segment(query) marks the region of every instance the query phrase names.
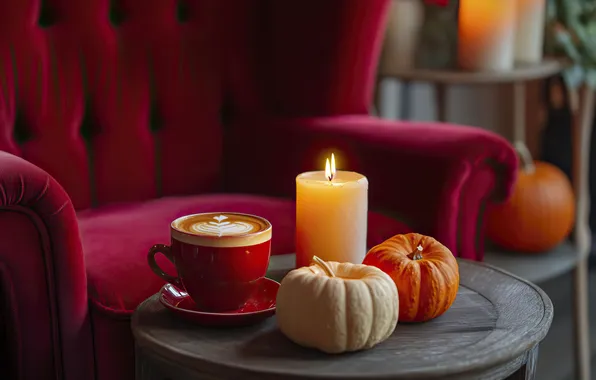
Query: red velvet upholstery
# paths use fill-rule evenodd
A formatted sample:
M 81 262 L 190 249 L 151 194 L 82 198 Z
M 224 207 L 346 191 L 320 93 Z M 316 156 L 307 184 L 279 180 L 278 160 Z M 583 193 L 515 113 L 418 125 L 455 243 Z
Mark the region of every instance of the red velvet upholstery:
M 295 174 L 320 167 L 322 154 L 335 150 L 343 168 L 360 171 L 370 178 L 370 208 L 403 221 L 415 229 L 436 236 L 462 257 L 482 259 L 482 207 L 488 200 L 507 198 L 515 176 L 516 156 L 504 139 L 477 129 L 429 123 L 410 124 L 383 121 L 367 116 L 388 0 L 7 0 L 0 2 L 0 151 L 0 233 L 0 369 L 2 377 L 19 379 L 116 380 L 132 379 L 134 364 L 129 313 L 141 299 L 158 290 L 160 282 L 148 272 L 143 256 L 149 245 L 167 239 L 167 221 L 183 213 L 225 208 L 262 214 L 274 220 L 275 251 L 292 251 L 293 194 Z M 371 243 L 406 228 L 380 215 L 370 216 Z M 149 230 L 131 226 L 136 221 Z
M 0 148 L 23 157 L 46 170 L 64 186 L 77 208 L 85 208 L 96 202 L 133 201 L 150 199 L 159 195 L 186 194 L 217 190 L 220 165 L 222 131 L 219 121 L 222 98 L 222 57 L 218 39 L 223 25 L 217 20 L 221 1 L 188 1 L 193 22 L 179 23 L 176 16 L 177 0 L 116 1 L 110 10 L 110 1 L 49 0 L 44 2 L 31 0 L 5 0 L 0 7 L 0 67 L 4 73 L 2 94 L 3 126 Z M 187 176 L 181 163 L 197 161 L 197 152 L 209 159 L 194 167 L 193 176 Z M 51 25 L 43 29 L 36 23 L 40 17 Z M 113 21 L 122 18 L 116 26 L 110 22 L 110 13 Z
M 0 152 L 0 271 L 2 303 L 1 315 L 4 340 L 0 349 L 0 371 L 8 371 L 7 379 L 87 379 L 94 365 L 91 329 L 89 322 L 86 274 L 76 215 L 68 196 L 61 186 L 45 172 L 27 161 L 4 152 Z
M 232 61 L 231 84 L 239 112 L 277 114 L 287 116 L 313 116 L 355 114 L 366 114 L 371 103 L 377 62 L 382 42 L 384 20 L 389 1 L 329 0 L 322 2 L 315 0 L 291 1 L 263 0 L 244 0 L 234 3 L 237 8 L 233 13 L 230 47 L 238 54 L 244 54 L 240 60 Z

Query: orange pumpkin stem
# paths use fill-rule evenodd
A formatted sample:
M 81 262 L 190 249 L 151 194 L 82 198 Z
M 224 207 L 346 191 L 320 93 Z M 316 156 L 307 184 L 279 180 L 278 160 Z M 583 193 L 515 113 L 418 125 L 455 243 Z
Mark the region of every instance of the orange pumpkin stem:
M 313 256 L 313 262 L 318 266 L 330 277 L 336 277 L 333 271 L 328 264 L 328 263 L 316 256 Z
M 420 260 L 424 257 L 422 255 L 423 249 L 422 245 L 419 244 L 413 252 L 408 255 L 408 257 L 412 260 Z
M 529 174 L 533 174 L 536 170 L 535 166 L 534 161 L 529 150 L 526 145 L 526 144 L 520 141 L 516 141 L 514 144 L 514 147 L 520 158 L 521 164 L 522 164 L 522 168 L 525 172 Z

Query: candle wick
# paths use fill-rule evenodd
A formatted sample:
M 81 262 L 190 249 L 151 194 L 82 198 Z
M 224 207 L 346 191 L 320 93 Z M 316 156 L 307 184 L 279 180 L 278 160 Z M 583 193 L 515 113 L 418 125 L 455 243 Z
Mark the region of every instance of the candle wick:
M 329 181 L 333 181 L 334 177 L 334 174 L 332 173 L 327 177 Z

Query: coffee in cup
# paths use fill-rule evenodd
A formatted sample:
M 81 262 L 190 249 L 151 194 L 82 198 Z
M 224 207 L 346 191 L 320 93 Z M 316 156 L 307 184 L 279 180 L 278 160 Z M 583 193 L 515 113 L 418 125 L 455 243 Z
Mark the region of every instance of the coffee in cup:
M 186 291 L 201 310 L 219 312 L 238 309 L 246 303 L 257 288 L 257 282 L 265 276 L 268 267 L 271 248 L 272 227 L 270 222 L 263 218 L 254 215 L 226 212 L 207 213 L 184 216 L 173 221 L 170 226 L 171 238 L 170 246 L 159 244 L 152 247 L 148 255 L 148 261 L 151 268 L 161 278 Z M 178 276 L 174 277 L 164 272 L 157 264 L 154 255 L 161 252 L 175 265 Z

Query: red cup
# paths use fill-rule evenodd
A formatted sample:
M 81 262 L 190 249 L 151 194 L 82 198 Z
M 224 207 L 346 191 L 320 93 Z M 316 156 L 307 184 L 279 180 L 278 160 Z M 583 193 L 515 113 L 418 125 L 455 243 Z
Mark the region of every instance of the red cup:
M 242 307 L 257 289 L 257 281 L 265 276 L 269 262 L 271 247 L 272 225 L 265 219 L 254 215 L 224 212 L 188 215 L 174 220 L 170 225 L 171 237 L 171 246 L 159 244 L 152 247 L 148 254 L 148 263 L 152 270 L 166 281 L 186 291 L 201 310 L 215 312 L 230 311 Z M 158 252 L 164 255 L 176 266 L 177 278 L 164 272 L 155 261 L 155 256 Z

